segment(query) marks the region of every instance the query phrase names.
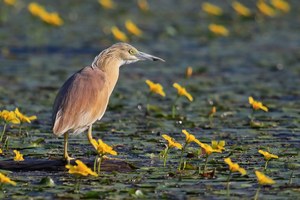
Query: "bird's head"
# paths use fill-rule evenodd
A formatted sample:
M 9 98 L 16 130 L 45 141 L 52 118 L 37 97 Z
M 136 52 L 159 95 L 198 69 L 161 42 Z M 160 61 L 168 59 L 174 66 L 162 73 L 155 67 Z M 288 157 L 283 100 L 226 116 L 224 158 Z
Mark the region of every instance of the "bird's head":
M 164 60 L 158 57 L 139 51 L 134 47 L 126 43 L 117 43 L 101 52 L 95 59 L 93 63 L 93 66 L 95 63 L 99 67 L 100 62 L 99 64 L 98 62 L 102 60 L 110 60 L 112 59 L 116 61 L 120 61 L 120 66 L 126 64 L 128 64 L 143 60 L 160 61 L 165 62 Z

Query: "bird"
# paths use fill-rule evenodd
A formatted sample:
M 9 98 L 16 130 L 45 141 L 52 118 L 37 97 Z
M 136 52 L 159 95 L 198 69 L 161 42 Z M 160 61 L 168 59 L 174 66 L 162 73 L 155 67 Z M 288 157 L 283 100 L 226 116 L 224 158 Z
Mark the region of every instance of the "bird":
M 66 82 L 60 88 L 53 104 L 52 119 L 52 130 L 54 135 L 58 137 L 64 135 L 64 151 L 63 155 L 65 160 L 69 162 L 73 159 L 68 153 L 68 139 L 69 135 L 77 135 L 87 130 L 87 136 L 88 140 L 93 146 L 96 149 L 92 142 L 92 126 L 97 120 L 101 120 L 106 110 L 111 95 L 118 80 L 120 66 L 144 60 L 159 61 L 166 62 L 163 59 L 140 51 L 131 45 L 127 43 L 120 42 L 113 45 L 104 50 L 97 55 L 91 65 L 89 65 L 81 69 L 68 78 Z

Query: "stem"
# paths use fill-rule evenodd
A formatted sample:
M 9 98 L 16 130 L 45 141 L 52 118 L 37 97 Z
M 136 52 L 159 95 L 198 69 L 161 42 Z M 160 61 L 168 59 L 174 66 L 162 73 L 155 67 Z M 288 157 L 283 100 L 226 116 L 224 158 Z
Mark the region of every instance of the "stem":
M 19 134 L 21 134 L 22 126 L 22 124 L 20 124 L 19 129 Z
M 5 123 L 3 127 L 3 130 L 0 138 L 0 142 L 2 142 L 3 137 L 6 129 L 7 124 Z
M 208 161 L 209 154 L 208 156 L 207 154 L 204 167 L 203 172 L 204 175 L 205 173 Z
M 267 168 L 269 160 L 267 160 L 264 167 L 264 172 Z
M 230 197 L 230 193 L 229 188 L 230 184 L 229 180 L 230 182 L 231 173 L 232 173 L 230 170 L 227 180 L 227 197 L 229 198 Z
M 166 163 L 168 155 L 169 147 L 167 146 L 164 152 L 163 159 L 164 157 L 164 168 L 166 165 Z
M 97 170 L 98 174 L 99 175 L 100 175 L 101 165 L 102 160 L 103 156 L 104 155 L 100 155 L 98 159 L 98 172 Z
M 292 184 L 292 180 L 294 171 L 293 170 L 290 176 L 288 184 L 290 184 L 288 185 Z
M 183 147 L 181 152 L 179 166 L 178 165 L 178 170 L 181 170 L 181 167 L 183 159 L 183 154 L 187 145 L 187 143 L 186 141 Z
M 260 185 L 256 192 L 254 199 L 255 200 L 259 199 L 258 198 L 261 187 L 261 185 Z
M 151 94 L 151 92 L 147 95 L 146 102 L 146 114 L 149 114 L 150 107 L 149 102 L 149 98 Z
M 94 169 L 93 167 L 94 171 L 95 172 L 96 172 L 97 162 L 98 156 L 96 156 L 94 162 Z
M 179 98 L 178 94 L 175 100 L 173 105 L 172 106 L 172 118 L 175 118 L 176 112 L 176 104 Z

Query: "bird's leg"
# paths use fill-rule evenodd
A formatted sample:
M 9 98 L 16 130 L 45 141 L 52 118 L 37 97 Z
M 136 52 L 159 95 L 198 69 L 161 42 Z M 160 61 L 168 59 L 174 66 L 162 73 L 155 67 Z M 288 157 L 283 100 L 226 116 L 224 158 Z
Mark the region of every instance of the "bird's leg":
M 97 149 L 97 147 L 93 144 L 92 139 L 93 141 L 92 132 L 92 125 L 90 125 L 88 129 L 88 133 L 87 136 L 90 143 L 91 145 L 92 143 L 92 145 L 96 151 Z
M 69 165 L 70 161 L 71 160 L 75 158 L 70 157 L 68 154 L 68 135 L 70 134 L 66 133 L 64 135 L 64 158 L 68 163 Z

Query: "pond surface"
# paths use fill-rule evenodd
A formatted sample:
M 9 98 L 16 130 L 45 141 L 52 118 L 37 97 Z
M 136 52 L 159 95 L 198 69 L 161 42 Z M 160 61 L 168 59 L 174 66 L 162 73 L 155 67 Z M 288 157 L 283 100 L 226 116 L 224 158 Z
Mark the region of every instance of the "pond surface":
M 277 182 L 273 185 L 262 187 L 259 197 L 263 199 L 296 199 L 300 194 L 300 103 L 300 1 L 290 0 L 291 11 L 272 18 L 258 13 L 255 2 L 242 1 L 255 13 L 255 17 L 245 19 L 238 17 L 231 7 L 229 1 L 211 1 L 225 10 L 222 18 L 209 16 L 201 10 L 201 1 L 181 1 L 177 0 L 149 1 L 150 8 L 148 12 L 141 11 L 135 1 L 115 1 L 117 8 L 110 10 L 102 8 L 96 0 L 84 1 L 74 0 L 57 2 L 51 1 L 37 1 L 51 11 L 58 11 L 65 23 L 60 27 L 49 26 L 30 14 L 27 10 L 28 1 L 18 1 L 14 7 L 0 2 L 0 110 L 6 109 L 13 110 L 17 107 L 23 112 L 29 115 L 36 114 L 38 118 L 18 135 L 18 126 L 8 126 L 5 137 L 9 137 L 8 149 L 0 157 L 2 162 L 13 159 L 12 149 L 18 149 L 23 153 L 25 159 L 58 159 L 62 157 L 63 139 L 54 137 L 51 130 L 51 110 L 54 99 L 59 88 L 68 77 L 81 68 L 90 64 L 98 53 L 118 41 L 110 34 L 110 27 L 115 25 L 125 31 L 124 21 L 131 18 L 143 31 L 142 37 L 130 36 L 130 43 L 140 50 L 164 58 L 167 63 L 151 62 L 141 62 L 121 67 L 121 74 L 117 85 L 111 97 L 108 109 L 102 120 L 94 125 L 93 136 L 113 145 L 118 154 L 115 158 L 121 159 L 139 168 L 130 172 L 103 172 L 99 178 L 83 178 L 79 193 L 74 192 L 75 177 L 64 171 L 21 171 L 9 173 L 8 177 L 17 182 L 17 186 L 4 186 L 0 198 L 19 199 L 29 198 L 38 199 L 92 198 L 117 199 L 144 198 L 149 199 L 226 199 L 226 182 L 229 171 L 223 160 L 228 156 L 247 170 L 248 174 L 244 176 L 234 173 L 230 180 L 230 193 L 232 199 L 253 199 L 258 186 L 254 170 L 263 171 L 265 160 L 257 151 L 262 149 L 278 155 L 279 159 L 271 160 L 265 173 Z M 165 142 L 161 135 L 168 134 L 183 144 L 186 137 L 181 133 L 182 129 L 186 129 L 202 142 L 209 143 L 213 140 L 226 140 L 225 152 L 210 155 L 207 168 L 216 172 L 212 178 L 196 174 L 198 165 L 203 166 L 205 157 L 197 157 L 198 144 L 190 144 L 184 157 L 188 165 L 186 170 L 177 171 L 180 154 L 179 150 L 171 149 L 166 168 L 159 155 L 165 148 Z M 70 138 L 69 152 L 76 158 L 94 158 L 95 155 L 84 134 Z M 193 95 L 194 101 L 190 103 L 183 97 L 177 102 L 177 117 L 171 118 L 171 107 L 177 95 L 172 85 L 175 81 L 180 83 Z M 250 126 L 251 107 L 248 102 L 249 95 L 260 101 L 269 108 L 269 112 L 258 111 L 254 113 L 255 119 L 261 124 Z M 161 83 L 166 93 L 165 99 L 155 94 L 148 98 L 148 87 L 145 83 L 146 79 Z M 211 22 L 225 25 L 231 33 L 228 37 L 218 37 L 209 32 L 207 27 Z M 218 109 L 211 124 L 208 115 L 213 105 Z M 193 75 L 186 79 L 185 72 L 187 65 L 193 67 Z M 53 179 L 55 185 L 47 185 L 40 181 L 46 177 Z M 146 101 L 151 105 L 151 109 L 146 116 Z

